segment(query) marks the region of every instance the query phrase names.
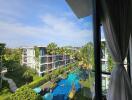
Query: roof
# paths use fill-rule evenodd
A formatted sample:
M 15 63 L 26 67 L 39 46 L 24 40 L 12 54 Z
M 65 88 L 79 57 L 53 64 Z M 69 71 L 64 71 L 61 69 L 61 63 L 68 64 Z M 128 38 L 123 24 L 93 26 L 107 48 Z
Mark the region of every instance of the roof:
M 35 47 L 30 47 L 26 46 L 28 47 L 24 46 L 26 47 L 20 47 L 23 49 L 31 49 Z
M 92 14 L 92 0 L 66 0 L 66 1 L 75 14 L 78 18 L 82 18 L 88 16 Z
M 20 48 L 29 48 L 40 47 L 45 47 L 46 49 L 46 46 L 40 46 L 42 45 L 38 46 L 24 46 Z

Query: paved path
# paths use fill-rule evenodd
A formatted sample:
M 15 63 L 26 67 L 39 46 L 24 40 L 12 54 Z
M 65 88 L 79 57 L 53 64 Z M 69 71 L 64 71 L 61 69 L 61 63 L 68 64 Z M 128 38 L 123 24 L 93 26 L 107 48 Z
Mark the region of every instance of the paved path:
M 1 78 L 6 81 L 8 81 L 9 86 L 11 91 L 14 92 L 16 91 L 17 87 L 15 83 L 12 79 L 8 78 L 7 78 L 4 76 Z

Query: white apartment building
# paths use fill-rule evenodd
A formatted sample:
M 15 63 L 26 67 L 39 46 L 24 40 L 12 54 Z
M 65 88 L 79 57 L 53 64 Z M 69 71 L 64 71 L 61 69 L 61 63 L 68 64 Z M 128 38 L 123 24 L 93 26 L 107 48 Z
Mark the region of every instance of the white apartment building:
M 22 48 L 23 53 L 22 54 L 22 64 L 30 67 L 34 69 L 38 72 L 39 76 L 43 76 L 45 72 L 54 70 L 55 69 L 59 68 L 63 66 L 67 66 L 66 65 L 74 62 L 74 59 L 67 55 L 47 55 L 46 52 L 46 47 L 38 46 L 39 50 L 39 56 L 37 60 L 35 56 L 35 51 L 34 47 L 26 47 Z
M 23 47 L 22 50 L 23 50 L 22 53 L 22 64 L 28 66 L 32 68 L 35 68 L 36 61 L 35 60 L 35 52 L 33 47 Z

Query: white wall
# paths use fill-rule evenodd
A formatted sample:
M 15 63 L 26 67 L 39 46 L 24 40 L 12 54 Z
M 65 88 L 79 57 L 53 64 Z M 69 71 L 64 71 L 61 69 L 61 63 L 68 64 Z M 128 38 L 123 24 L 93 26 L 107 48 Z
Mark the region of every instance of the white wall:
M 25 50 L 26 51 L 26 55 L 23 54 L 23 59 L 24 59 L 24 57 L 27 57 L 27 63 L 25 63 L 28 66 L 32 68 L 35 68 L 35 51 L 34 51 L 34 48 L 24 48 L 23 50 Z M 23 60 L 24 61 L 24 60 Z M 24 62 L 23 63 L 24 63 Z

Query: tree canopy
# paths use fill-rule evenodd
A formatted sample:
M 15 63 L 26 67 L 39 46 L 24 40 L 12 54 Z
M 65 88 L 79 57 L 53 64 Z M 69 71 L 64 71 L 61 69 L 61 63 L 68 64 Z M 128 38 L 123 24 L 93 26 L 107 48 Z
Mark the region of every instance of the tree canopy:
M 32 89 L 25 85 L 26 86 L 23 86 L 16 91 L 15 93 L 10 96 L 10 100 L 42 100 L 41 96 L 33 91 Z
M 80 65 L 82 65 L 84 67 L 88 68 L 92 68 L 94 65 L 94 48 L 92 43 L 90 42 L 88 43 L 82 47 L 79 51 L 76 52 L 75 57 L 76 59 L 80 61 Z
M 57 43 L 56 45 L 53 41 L 52 43 L 48 44 L 47 49 L 47 53 L 51 55 L 56 53 L 57 47 Z
M 1 56 L 4 52 L 5 48 L 5 44 L 4 43 L 0 43 L 0 54 Z

